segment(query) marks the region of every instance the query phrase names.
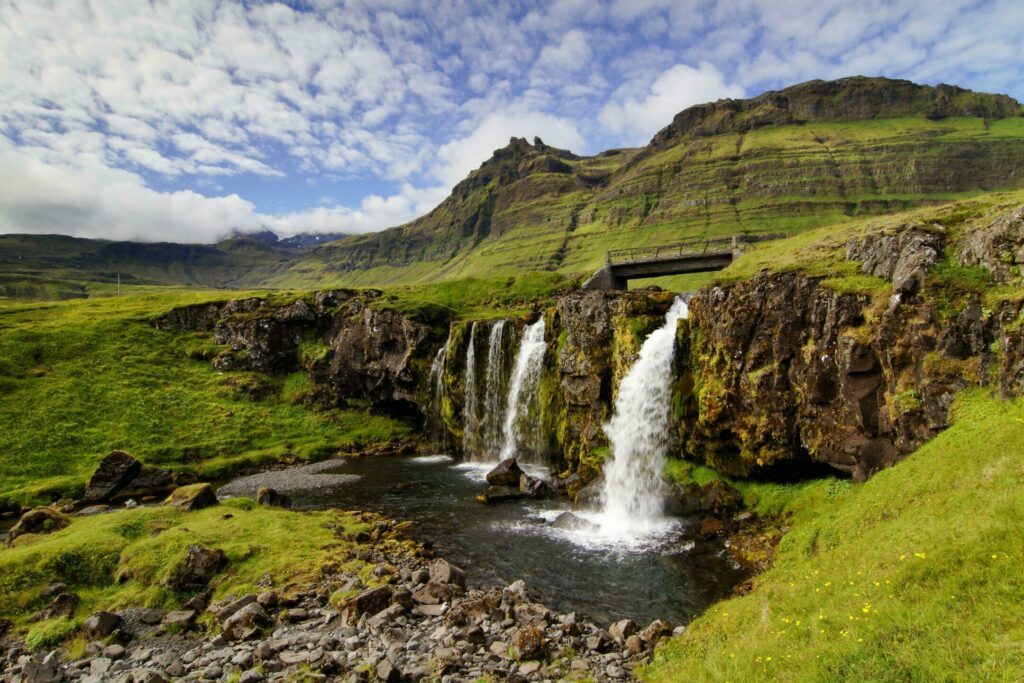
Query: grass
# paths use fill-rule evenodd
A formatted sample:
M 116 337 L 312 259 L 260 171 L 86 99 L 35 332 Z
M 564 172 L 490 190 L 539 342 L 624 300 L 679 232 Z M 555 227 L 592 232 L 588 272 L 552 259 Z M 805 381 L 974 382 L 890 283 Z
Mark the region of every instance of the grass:
M 1024 459 L 1019 447 L 1024 440 L 1024 400 L 1005 402 L 976 389 L 958 398 L 953 426 L 899 464 L 858 485 L 827 480 L 805 483 L 795 488 L 779 485 L 773 502 L 790 515 L 790 530 L 780 545 L 774 568 L 756 579 L 752 593 L 722 602 L 694 622 L 683 636 L 660 649 L 643 676 L 650 681 L 702 680 L 725 681 L 943 680 L 947 681 L 1016 680 L 1024 664 L 1024 624 L 1018 616 L 1024 578 L 1018 569 L 1024 553 Z M 745 495 L 773 495 L 763 485 L 746 490 Z
M 192 544 L 221 549 L 228 558 L 227 568 L 218 576 L 214 598 L 258 592 L 261 578 L 269 574 L 277 586 L 315 581 L 321 568 L 328 564 L 359 573 L 365 566 L 347 553 L 352 543 L 344 538 L 347 533 L 368 528 L 355 514 L 332 510 L 301 513 L 255 505 L 251 500 L 239 498 L 196 512 L 184 512 L 165 507 L 140 508 L 75 519 L 68 528 L 47 536 L 20 536 L 13 547 L 0 551 L 0 615 L 21 628 L 31 626 L 27 634 L 28 644 L 46 647 L 64 639 L 82 619 L 98 609 L 115 609 L 128 606 L 176 607 L 185 596 L 168 587 L 168 580 Z M 46 585 L 60 581 L 83 599 L 71 621 L 51 620 L 32 625 L 32 615 L 46 605 L 38 596 Z
M 190 469 L 205 479 L 218 478 L 240 468 L 274 461 L 287 456 L 297 459 L 320 459 L 347 445 L 385 440 L 407 433 L 408 426 L 359 408 L 315 413 L 294 402 L 302 396 L 301 387 L 288 378 L 269 378 L 276 392 L 257 402 L 235 387 L 251 373 L 220 373 L 205 359 L 212 345 L 207 336 L 166 334 L 148 325 L 152 318 L 176 305 L 227 298 L 223 292 L 176 289 L 145 288 L 130 295 L 48 303 L 0 303 L 0 505 L 26 505 L 80 492 L 99 459 L 113 449 L 124 449 L 149 463 L 177 470 Z

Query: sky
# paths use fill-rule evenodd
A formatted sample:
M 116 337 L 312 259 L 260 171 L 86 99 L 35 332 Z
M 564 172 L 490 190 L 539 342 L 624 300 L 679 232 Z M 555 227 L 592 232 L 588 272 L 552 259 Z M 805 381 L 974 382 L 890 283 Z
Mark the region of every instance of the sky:
M 438 0 L 311 0 L 290 3 L 218 0 L 0 0 L 0 233 L 59 233 L 87 237 L 152 241 L 212 242 L 238 231 L 363 233 L 401 224 L 436 207 L 456 183 L 515 135 L 588 154 L 614 147 L 643 145 L 686 106 L 726 97 L 747 97 L 810 79 L 876 74 L 932 84 L 943 82 L 1024 98 L 1024 3 L 1020 0 L 718 0 L 553 0 L 546 2 Z

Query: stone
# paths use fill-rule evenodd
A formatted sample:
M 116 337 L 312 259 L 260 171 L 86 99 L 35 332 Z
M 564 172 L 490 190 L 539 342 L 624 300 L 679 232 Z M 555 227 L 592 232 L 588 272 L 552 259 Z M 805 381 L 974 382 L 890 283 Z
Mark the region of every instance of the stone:
M 488 648 L 490 652 L 504 659 L 511 659 L 510 644 L 499 640 L 495 640 Z
M 436 582 L 453 584 L 463 589 L 466 587 L 465 575 L 463 570 L 453 565 L 446 560 L 442 559 L 437 559 L 430 565 L 429 574 L 430 580 Z
M 442 616 L 448 610 L 448 606 L 445 602 L 441 604 L 425 604 L 415 605 L 411 610 L 412 613 L 418 615 L 428 617 L 433 617 Z
M 164 505 L 187 511 L 193 511 L 213 506 L 218 504 L 217 496 L 210 484 L 200 483 L 181 487 L 174 490 L 168 498 L 164 500 Z
M 667 638 L 672 636 L 674 625 L 664 620 L 656 619 L 641 631 L 641 636 L 646 642 L 652 646 L 657 644 L 663 638 Z
M 103 458 L 94 472 L 85 490 L 84 500 L 91 502 L 101 502 L 108 501 L 121 489 L 128 485 L 141 472 L 142 464 L 136 459 L 124 451 L 115 450 Z
M 200 677 L 205 680 L 217 680 L 223 675 L 223 669 L 221 666 L 214 664 L 209 664 L 200 672 Z
M 543 479 L 529 475 L 525 473 L 520 476 L 519 489 L 522 494 L 531 499 L 542 499 L 551 497 L 554 493 L 551 487 Z
M 204 589 L 212 578 L 227 565 L 227 558 L 223 550 L 206 548 L 198 545 L 190 545 L 185 558 L 172 573 L 168 581 L 169 587 L 179 590 L 187 591 Z
M 375 588 L 368 589 L 348 600 L 341 612 L 344 624 L 350 626 L 355 625 L 363 614 L 375 614 L 386 608 L 390 604 L 392 589 L 388 586 L 380 586 Z
M 226 603 L 218 603 L 210 607 L 210 610 L 214 612 L 217 621 L 223 622 L 245 606 L 257 602 L 257 596 L 253 594 L 246 595 Z
M 520 660 L 530 660 L 539 658 L 543 656 L 546 642 L 543 630 L 534 626 L 525 626 L 517 631 L 513 638 L 513 644 L 516 658 Z
M 699 531 L 699 534 L 705 538 L 714 538 L 722 535 L 725 530 L 725 524 L 721 518 L 708 516 L 702 519 Z
M 163 672 L 155 669 L 145 668 L 135 672 L 132 679 L 133 683 L 170 683 L 168 676 Z
M 162 609 L 156 608 L 148 608 L 140 611 L 138 617 L 140 622 L 147 625 L 155 625 L 160 624 L 163 620 L 165 613 Z
M 94 676 L 104 676 L 111 668 L 114 662 L 110 659 L 105 657 L 96 657 L 90 661 L 90 674 Z
M 125 654 L 125 648 L 121 645 L 115 643 L 104 648 L 102 655 L 113 660 L 118 660 L 123 658 Z
M 477 496 L 477 501 L 487 504 L 493 504 L 522 499 L 527 496 L 519 490 L 518 486 L 513 487 L 503 486 L 492 486 L 488 487 L 485 491 Z
M 624 644 L 626 639 L 630 636 L 638 633 L 638 626 L 631 620 L 627 619 L 623 619 L 611 625 L 608 630 L 609 635 L 620 644 Z
M 614 641 L 608 631 L 601 630 L 585 639 L 585 644 L 588 650 L 599 653 L 608 651 Z
M 195 610 L 177 610 L 169 612 L 163 616 L 161 622 L 162 626 L 171 630 L 187 630 L 195 621 L 197 614 Z
M 595 531 L 598 526 L 578 516 L 571 512 L 566 511 L 562 513 L 551 523 L 550 527 L 570 531 Z
M 239 674 L 238 683 L 262 683 L 265 679 L 264 675 L 257 669 L 249 669 Z
M 82 634 L 89 640 L 99 640 L 105 638 L 113 633 L 121 625 L 122 621 L 120 615 L 105 611 L 100 611 L 89 616 L 82 624 L 81 629 Z
M 256 600 L 260 605 L 266 609 L 272 609 L 278 606 L 278 599 L 277 595 L 274 591 L 268 590 L 269 591 L 264 591 L 257 595 Z
M 509 458 L 504 460 L 486 474 L 486 480 L 491 486 L 509 487 L 518 488 L 523 472 L 519 466 L 515 458 Z
M 222 622 L 223 633 L 226 639 L 234 641 L 245 640 L 257 634 L 259 630 L 271 625 L 272 621 L 263 608 L 254 601 L 239 609 Z
M 59 655 L 55 651 L 50 653 L 41 661 L 29 660 L 23 665 L 20 680 L 24 683 L 60 683 L 63 679 L 63 674 L 60 667 Z M 9 679 L 13 681 L 20 679 L 12 675 Z
M 542 604 L 538 603 L 520 603 L 513 606 L 513 614 L 516 622 L 520 624 L 531 624 L 545 626 L 550 623 L 552 619 L 550 610 Z
M 99 504 L 95 505 L 91 505 L 83 508 L 76 513 L 77 516 L 90 516 L 103 513 L 111 510 L 111 506 L 104 504 Z
M 458 588 L 448 583 L 440 583 L 432 580 L 412 593 L 412 597 L 413 601 L 420 604 L 438 604 L 450 601 L 455 596 Z
M 290 497 L 270 487 L 260 487 L 256 494 L 256 501 L 258 505 L 272 507 L 289 508 L 291 505 Z
M 142 464 L 140 471 L 135 477 L 114 493 L 110 497 L 114 499 L 121 499 L 129 497 L 138 498 L 144 498 L 164 496 L 174 489 L 175 485 L 174 477 L 167 471 L 157 467 Z
M 48 605 L 35 616 L 35 620 L 41 620 L 73 616 L 79 604 L 80 600 L 76 594 L 64 592 L 54 597 Z
M 645 648 L 643 639 L 638 635 L 634 634 L 626 638 L 624 645 L 626 650 L 635 655 L 641 654 Z
M 18 536 L 26 534 L 46 534 L 66 528 L 70 523 L 71 519 L 51 506 L 40 506 L 25 513 L 9 531 L 7 540 L 9 544 Z
M 386 658 L 383 658 L 376 666 L 374 670 L 378 681 L 382 683 L 396 683 L 402 680 L 402 674 L 396 665 Z
M 50 599 L 62 593 L 67 592 L 68 588 L 67 584 L 60 582 L 55 582 L 46 586 L 40 593 L 40 599 Z
M 529 676 L 539 671 L 541 667 L 541 663 L 537 661 L 525 661 L 520 664 L 517 673 L 524 676 Z

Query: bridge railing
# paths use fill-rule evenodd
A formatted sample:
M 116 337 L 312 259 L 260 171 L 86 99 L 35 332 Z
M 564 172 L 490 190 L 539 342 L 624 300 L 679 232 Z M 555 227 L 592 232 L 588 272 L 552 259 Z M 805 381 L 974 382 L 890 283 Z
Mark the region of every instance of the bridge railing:
M 617 265 L 640 262 L 668 260 L 688 256 L 698 256 L 710 253 L 716 254 L 734 249 L 739 244 L 773 239 L 782 236 L 774 233 L 760 232 L 748 232 L 729 236 L 709 238 L 692 238 L 669 244 L 611 250 L 606 253 L 606 260 L 609 265 Z

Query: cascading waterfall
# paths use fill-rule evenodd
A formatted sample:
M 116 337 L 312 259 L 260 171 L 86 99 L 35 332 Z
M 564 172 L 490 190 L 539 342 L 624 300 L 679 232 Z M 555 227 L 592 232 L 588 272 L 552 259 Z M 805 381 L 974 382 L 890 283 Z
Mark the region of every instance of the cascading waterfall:
M 444 345 L 440 347 L 435 355 L 430 368 L 429 383 L 431 391 L 431 405 L 428 415 L 432 424 L 432 428 L 441 443 L 442 447 L 447 447 L 447 431 L 445 427 L 442 413 L 445 389 L 443 376 L 447 361 L 448 349 L 451 342 L 451 329 Z
M 546 348 L 544 337 L 545 325 L 543 318 L 526 327 L 516 355 L 515 363 L 509 386 L 503 431 L 503 441 L 498 460 L 514 457 L 527 460 L 529 454 L 519 452 L 524 445 L 532 445 L 525 428 L 532 419 L 539 417 L 539 399 L 538 392 L 543 359 Z M 534 436 L 541 431 L 534 426 L 531 432 Z
M 500 451 L 502 440 L 502 418 L 505 407 L 504 383 L 505 379 L 505 359 L 504 334 L 506 327 L 506 320 L 502 319 L 494 323 L 489 333 L 487 363 L 485 377 L 484 418 L 483 416 L 482 434 L 485 451 L 492 455 Z
M 469 454 L 477 452 L 477 448 L 479 433 L 479 402 L 476 381 L 475 340 L 477 324 L 474 320 L 471 326 L 471 331 L 466 356 L 464 380 L 464 388 L 465 396 L 463 410 L 463 448 L 465 453 Z
M 671 385 L 677 321 L 688 316 L 688 305 L 683 299 L 677 298 L 666 316 L 664 324 L 648 336 L 642 346 L 637 360 L 620 384 L 612 418 L 603 427 L 610 441 L 612 458 L 604 467 L 605 479 L 601 499 L 602 509 L 597 519 L 603 535 L 631 539 L 659 530 L 665 523 L 663 508 L 665 492 L 663 477 L 664 459 L 668 441 Z

